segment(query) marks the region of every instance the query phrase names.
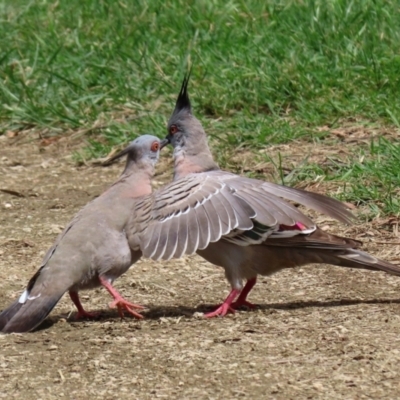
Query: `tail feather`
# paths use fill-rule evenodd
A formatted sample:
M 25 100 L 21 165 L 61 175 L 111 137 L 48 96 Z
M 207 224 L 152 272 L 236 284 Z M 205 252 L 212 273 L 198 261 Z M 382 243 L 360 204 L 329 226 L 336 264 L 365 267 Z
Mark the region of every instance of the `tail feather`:
M 23 305 L 24 304 L 20 303 L 18 299 L 15 301 L 7 308 L 0 313 L 0 332 L 1 332 L 10 320 L 16 315 Z
M 388 262 L 375 257 L 365 252 L 358 250 L 353 250 L 337 256 L 340 264 L 336 263 L 335 264 L 347 267 L 353 268 L 357 268 L 375 270 L 381 270 L 386 272 L 390 274 L 400 276 L 400 266 L 392 264 Z
M 330 234 L 318 228 L 310 234 L 304 234 L 300 232 L 298 235 L 291 237 L 278 237 L 266 240 L 262 245 L 266 247 L 273 248 L 275 253 L 284 254 L 291 263 L 289 264 L 298 266 L 313 263 L 324 263 L 353 268 L 372 270 L 381 270 L 394 275 L 400 276 L 400 266 L 380 259 L 358 249 L 362 243 L 355 240 Z
M 16 332 L 20 333 L 32 331 L 34 329 L 39 326 L 52 310 L 58 302 L 65 292 L 60 293 L 46 294 L 30 299 L 28 298 L 25 303 L 21 303 L 18 300 L 14 303 L 0 315 L 0 321 L 4 321 L 1 318 L 5 312 L 4 322 L 6 322 L 4 326 L 0 325 L 1 331 L 4 333 L 9 333 Z
M 26 290 L 22 294 L 14 303 L 0 314 L 0 331 L 4 333 L 19 333 L 28 332 L 36 328 L 45 319 L 55 306 L 63 295 L 68 289 L 69 282 L 65 282 L 55 276 L 50 277 L 46 275 L 49 271 L 46 265 L 42 265 L 33 276 L 28 283 Z

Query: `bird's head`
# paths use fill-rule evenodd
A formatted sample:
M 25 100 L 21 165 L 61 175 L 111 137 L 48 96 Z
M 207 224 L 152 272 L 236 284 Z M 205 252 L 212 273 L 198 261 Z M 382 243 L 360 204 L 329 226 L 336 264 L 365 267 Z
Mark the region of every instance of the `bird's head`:
M 168 139 L 161 140 L 155 136 L 146 134 L 138 137 L 134 140 L 130 142 L 126 148 L 117 154 L 107 161 L 107 163 L 111 163 L 116 160 L 126 155 L 127 155 L 127 164 L 125 172 L 131 164 L 137 164 L 146 165 L 154 167 L 157 162 L 159 157 L 160 151 L 167 143 L 168 145 Z
M 191 153 L 198 151 L 200 145 L 201 147 L 206 140 L 206 134 L 200 122 L 192 113 L 191 105 L 187 89 L 190 75 L 185 76 L 176 103 L 175 108 L 168 122 L 167 128 L 168 132 L 166 138 L 171 145 L 176 149 L 179 148 Z

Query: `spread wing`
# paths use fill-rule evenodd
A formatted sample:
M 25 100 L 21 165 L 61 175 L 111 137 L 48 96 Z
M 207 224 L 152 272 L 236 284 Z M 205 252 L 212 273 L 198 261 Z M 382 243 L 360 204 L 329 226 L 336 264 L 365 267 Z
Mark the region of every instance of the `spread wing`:
M 137 202 L 127 226 L 128 237 L 132 247 L 141 250 L 144 256 L 155 260 L 177 258 L 185 254 L 192 254 L 221 239 L 230 241 L 243 246 L 261 243 L 269 237 L 289 237 L 313 232 L 316 228 L 314 223 L 294 206 L 262 187 L 261 182 L 220 171 L 213 171 L 189 175 L 169 184 Z
M 298 203 L 310 209 L 312 209 L 329 216 L 343 223 L 351 224 L 355 220 L 355 216 L 350 212 L 345 204 L 333 198 L 316 193 L 310 192 L 303 190 L 280 185 L 273 183 L 254 180 L 254 184 L 258 184 L 261 190 L 265 190 L 278 196 Z

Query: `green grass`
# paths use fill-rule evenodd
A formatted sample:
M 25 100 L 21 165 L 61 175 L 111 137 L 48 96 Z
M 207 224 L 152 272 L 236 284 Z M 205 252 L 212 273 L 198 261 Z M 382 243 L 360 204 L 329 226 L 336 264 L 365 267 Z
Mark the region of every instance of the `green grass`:
M 252 0 L 145 1 L 135 0 L 105 1 L 97 0 L 41 1 L 5 0 L 0 4 L 0 134 L 9 130 L 44 129 L 51 135 L 88 129 L 89 146 L 85 157 L 97 157 L 105 154 L 111 148 L 143 132 L 151 132 L 163 136 L 188 59 L 194 65 L 190 90 L 196 114 L 200 116 L 211 136 L 220 139 L 220 145 L 236 151 L 237 146 L 258 149 L 272 143 L 284 143 L 302 137 L 308 140 L 323 140 L 328 133 L 316 130 L 321 126 L 338 127 L 344 119 L 400 128 L 400 3 L 395 1 L 373 0 L 266 1 Z M 353 191 L 354 200 L 374 201 L 393 187 L 386 183 L 380 186 L 374 183 L 376 194 Z M 347 175 L 339 168 L 326 176 L 349 183 L 361 173 L 350 162 Z M 377 168 L 370 171 L 372 182 L 389 182 L 390 172 L 382 172 L 389 180 L 380 179 Z M 385 156 L 390 164 L 396 156 L 397 147 L 393 145 Z M 373 163 L 380 157 L 371 151 L 366 158 Z M 400 208 L 394 205 L 384 211 L 399 214 Z
M 369 205 L 370 211 L 366 216 L 373 217 L 383 212 L 390 215 L 399 214 L 400 206 L 400 147 L 384 138 L 372 139 L 369 148 L 360 147 L 350 156 L 345 159 L 337 157 L 329 157 L 323 165 L 305 162 L 300 168 L 294 169 L 286 176 L 282 175 L 283 182 L 289 185 L 294 185 L 300 182 L 308 182 L 321 180 L 328 181 L 343 182 L 343 192 L 340 196 L 341 199 L 360 205 Z

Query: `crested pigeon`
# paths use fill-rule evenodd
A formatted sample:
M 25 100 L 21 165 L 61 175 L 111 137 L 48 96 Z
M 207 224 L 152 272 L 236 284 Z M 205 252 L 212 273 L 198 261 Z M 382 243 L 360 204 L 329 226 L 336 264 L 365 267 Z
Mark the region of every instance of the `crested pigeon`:
M 361 242 L 327 233 L 318 228 L 315 223 L 287 200 L 293 201 L 330 216 L 344 223 L 350 223 L 353 217 L 344 204 L 332 198 L 306 191 L 240 176 L 220 170 L 213 158 L 208 145 L 206 134 L 199 120 L 193 115 L 187 89 L 189 79 L 185 77 L 172 115 L 168 123 L 167 139 L 174 148 L 174 181 L 134 204 L 137 209 L 128 225 L 127 232 L 130 245 L 134 249 L 142 251 L 144 257 L 166 260 L 196 253 L 208 261 L 224 268 L 226 277 L 230 283 L 232 290 L 226 299 L 216 310 L 205 315 L 206 317 L 223 316 L 243 305 L 254 307 L 247 299 L 259 275 L 270 275 L 282 269 L 313 263 L 326 263 L 345 267 L 384 271 L 400 276 L 400 267 L 374 257 L 358 249 Z M 140 219 L 135 217 L 141 209 Z M 243 287 L 243 280 L 247 281 Z
M 113 281 L 128 270 L 141 256 L 141 251 L 130 251 L 124 229 L 128 217 L 137 198 L 151 193 L 151 179 L 154 173 L 154 167 L 158 159 L 160 150 L 167 142 L 150 135 L 143 135 L 131 142 L 128 147 L 108 161 L 111 162 L 127 154 L 127 160 L 125 168 L 118 180 L 101 195 L 81 209 L 58 237 L 45 256 L 39 269 L 30 280 L 25 291 L 15 302 L 0 314 L 0 331 L 6 333 L 31 331 L 44 320 L 67 290 L 71 299 L 78 309 L 77 317 L 94 317 L 95 315 L 84 310 L 79 299 L 78 291 L 92 288 L 102 285 L 115 300 L 110 304 L 111 308 L 117 307 L 121 318 L 124 310 L 139 319 L 143 316 L 135 311 L 143 308 L 124 299 L 112 285 Z

